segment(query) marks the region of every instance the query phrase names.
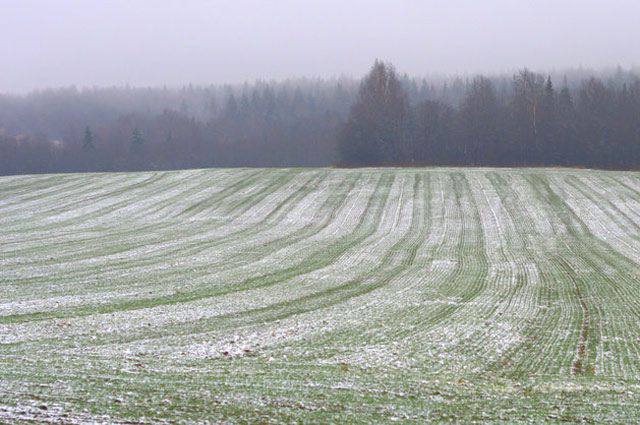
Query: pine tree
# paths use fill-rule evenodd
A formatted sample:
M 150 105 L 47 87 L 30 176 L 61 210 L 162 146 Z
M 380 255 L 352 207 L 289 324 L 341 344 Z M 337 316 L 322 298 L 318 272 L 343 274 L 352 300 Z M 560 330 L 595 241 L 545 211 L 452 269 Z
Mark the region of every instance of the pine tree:
M 131 140 L 132 148 L 135 149 L 142 148 L 144 141 L 141 131 L 137 128 L 136 127 L 133 131 L 132 136 L 132 142 Z
M 225 117 L 231 120 L 235 120 L 237 118 L 238 112 L 238 107 L 236 99 L 233 93 L 230 93 L 230 94 L 227 99 L 226 104 L 224 111 Z
M 558 101 L 554 87 L 550 76 L 548 76 L 545 85 L 540 105 L 539 122 L 539 146 L 540 150 L 537 154 L 540 162 L 539 165 L 546 164 L 558 164 L 559 160 L 557 148 L 558 126 Z
M 573 150 L 577 143 L 576 113 L 573 99 L 565 78 L 564 84 L 558 96 L 558 129 L 559 127 L 558 143 L 556 150 L 558 157 L 558 161 L 560 165 L 571 165 L 579 163 L 578 152 Z
M 82 146 L 84 150 L 95 150 L 94 139 L 93 133 L 92 132 L 89 126 L 87 126 L 85 130 L 85 132 L 83 140 L 83 144 Z
M 578 93 L 576 108 L 580 141 L 585 147 L 583 154 L 585 156 L 584 161 L 588 166 L 601 165 L 605 164 L 611 155 L 610 136 L 611 106 L 612 104 L 611 93 L 601 80 L 592 77 L 582 83 Z
M 140 170 L 144 169 L 148 166 L 145 162 L 145 152 L 144 139 L 141 132 L 138 128 L 135 128 L 132 133 L 132 136 L 130 150 L 130 167 L 134 170 Z

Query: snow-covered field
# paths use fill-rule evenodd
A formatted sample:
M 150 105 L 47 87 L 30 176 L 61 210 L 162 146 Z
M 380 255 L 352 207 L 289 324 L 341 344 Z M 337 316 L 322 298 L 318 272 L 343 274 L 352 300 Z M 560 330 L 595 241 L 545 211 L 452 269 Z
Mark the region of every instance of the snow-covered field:
M 640 421 L 640 174 L 573 170 L 415 169 L 245 169 L 119 174 L 88 174 L 0 177 L 0 422 L 100 423 L 303 422 L 459 421 L 498 422 L 554 421 L 631 423 Z

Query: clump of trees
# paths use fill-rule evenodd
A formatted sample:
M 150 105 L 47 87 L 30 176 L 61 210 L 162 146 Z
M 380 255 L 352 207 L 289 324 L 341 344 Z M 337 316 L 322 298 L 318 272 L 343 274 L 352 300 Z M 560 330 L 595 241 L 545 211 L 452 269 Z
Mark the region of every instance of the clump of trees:
M 377 60 L 368 75 L 360 82 L 349 80 L 293 80 L 276 83 L 259 82 L 253 85 L 192 87 L 177 89 L 127 88 L 46 90 L 23 96 L 0 95 L 0 174 L 55 172 L 122 171 L 248 166 L 412 166 L 437 165 L 484 166 L 573 166 L 640 170 L 640 73 L 620 69 L 608 72 L 572 71 L 547 76 L 524 69 L 513 75 L 418 79 L 397 74 L 393 66 Z
M 427 165 L 499 166 L 573 166 L 630 169 L 640 168 L 640 79 L 634 75 L 627 79 L 612 80 L 607 84 L 595 77 L 582 80 L 572 92 L 566 80 L 557 90 L 550 76 L 544 76 L 525 69 L 513 76 L 510 87 L 500 93 L 495 82 L 486 77 L 478 76 L 465 83 L 464 94 L 456 106 L 437 98 L 427 98 L 410 105 L 407 100 L 409 96 L 392 65 L 377 61 L 362 83 L 355 103 L 339 136 L 340 162 L 344 166 Z
M 53 172 L 125 171 L 180 169 L 189 168 L 255 166 L 326 166 L 334 164 L 337 158 L 336 133 L 348 111 L 358 85 L 349 79 L 327 81 L 317 80 L 295 80 L 278 83 L 257 83 L 253 85 L 168 89 L 145 89 L 119 88 L 78 90 L 74 89 L 49 90 L 24 96 L 0 95 L 0 174 L 17 174 Z
M 405 146 L 407 126 L 409 118 L 409 107 L 407 95 L 402 88 L 393 68 L 377 60 L 368 76 L 363 81 L 356 101 L 352 108 L 347 122 L 340 133 L 339 139 L 340 158 L 343 164 L 354 165 L 380 165 L 397 163 L 406 157 Z

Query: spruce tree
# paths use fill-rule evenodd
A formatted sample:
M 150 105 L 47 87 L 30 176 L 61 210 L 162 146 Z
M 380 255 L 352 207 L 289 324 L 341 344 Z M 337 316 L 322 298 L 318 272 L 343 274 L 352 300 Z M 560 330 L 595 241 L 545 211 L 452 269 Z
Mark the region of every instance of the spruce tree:
M 565 78 L 563 86 L 558 96 L 558 145 L 556 149 L 559 164 L 566 166 L 573 165 L 579 162 L 579 153 L 576 149 L 578 142 L 576 123 L 576 113 L 573 99 Z
M 130 167 L 134 170 L 140 170 L 144 169 L 146 165 L 144 159 L 145 155 L 144 148 L 144 140 L 141 132 L 137 127 L 133 131 L 132 135 L 130 151 Z
M 132 136 L 132 148 L 137 149 L 142 147 L 144 143 L 144 140 L 141 131 L 137 128 L 136 127 L 133 131 Z
M 84 150 L 95 150 L 94 139 L 93 133 L 92 132 L 89 126 L 87 126 L 85 130 L 85 132 L 83 140 L 83 144 L 82 146 Z
M 539 144 L 540 152 L 538 152 L 539 165 L 544 164 L 549 164 L 558 165 L 560 160 L 557 148 L 558 126 L 558 101 L 554 87 L 550 76 L 548 76 L 545 86 L 540 105 L 539 122 Z

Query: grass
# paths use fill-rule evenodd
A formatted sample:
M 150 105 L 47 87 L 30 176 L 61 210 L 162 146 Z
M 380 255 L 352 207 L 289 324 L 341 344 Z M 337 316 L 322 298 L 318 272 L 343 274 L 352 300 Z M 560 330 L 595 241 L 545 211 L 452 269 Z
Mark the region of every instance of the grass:
M 632 423 L 640 420 L 640 173 L 580 170 L 442 169 L 274 169 L 198 170 L 174 172 L 19 176 L 0 179 L 0 422 L 125 423 L 280 422 L 563 422 Z

